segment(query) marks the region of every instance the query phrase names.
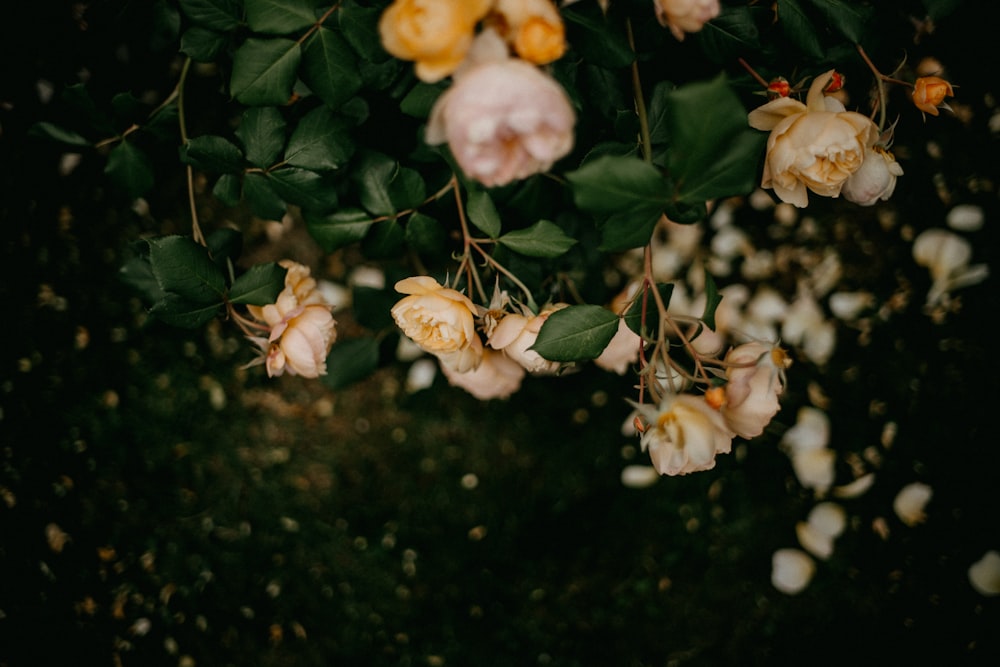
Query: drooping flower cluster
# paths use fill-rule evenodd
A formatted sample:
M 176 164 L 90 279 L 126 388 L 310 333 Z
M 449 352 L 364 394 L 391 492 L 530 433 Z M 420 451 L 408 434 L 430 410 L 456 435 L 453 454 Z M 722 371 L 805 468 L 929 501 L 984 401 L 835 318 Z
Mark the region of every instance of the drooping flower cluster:
M 261 354 L 251 365 L 264 364 L 270 378 L 287 373 L 313 379 L 327 373 L 326 359 L 336 338 L 335 321 L 332 315 L 332 308 L 319 288 L 308 267 L 290 260 L 281 260 L 280 265 L 286 269 L 285 286 L 273 304 L 247 307 L 252 317 L 269 330 L 266 337 L 250 336 L 250 340 L 260 348 Z

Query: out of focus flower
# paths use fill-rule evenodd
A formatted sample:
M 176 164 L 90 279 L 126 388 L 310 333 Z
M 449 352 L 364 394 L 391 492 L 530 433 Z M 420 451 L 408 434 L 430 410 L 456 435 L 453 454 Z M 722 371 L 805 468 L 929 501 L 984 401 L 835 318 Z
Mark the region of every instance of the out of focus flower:
M 948 108 L 944 101 L 945 97 L 953 97 L 954 93 L 952 86 L 948 81 L 936 76 L 924 76 L 916 79 L 912 93 L 912 100 L 915 106 L 923 112 L 935 116 L 939 116 L 939 108 Z
M 917 263 L 928 268 L 932 279 L 932 284 L 927 297 L 927 305 L 932 306 L 946 300 L 953 290 L 978 283 L 985 279 L 989 274 L 988 266 L 984 264 L 969 266 L 972 253 L 971 244 L 961 236 L 942 228 L 933 228 L 921 232 L 914 241 L 912 253 Z
M 834 71 L 815 77 L 808 94 L 806 105 L 789 97 L 779 97 L 750 112 L 748 119 L 752 127 L 769 132 L 761 186 L 772 189 L 780 199 L 801 208 L 808 204 L 808 190 L 826 197 L 837 197 L 849 177 L 861 168 L 867 151 L 875 144 L 879 133 L 876 125 L 867 117 L 859 113 L 846 111 L 841 103 L 834 98 L 825 96 L 823 91 Z
M 947 226 L 952 229 L 969 232 L 978 230 L 982 228 L 984 220 L 984 216 L 983 209 L 979 206 L 971 204 L 961 204 L 953 207 L 948 213 L 946 219 Z
M 982 558 L 971 565 L 968 571 L 969 582 L 977 592 L 985 596 L 995 596 L 1000 595 L 1000 552 L 989 550 Z
M 403 333 L 423 349 L 439 358 L 443 365 L 451 367 L 458 373 L 463 373 L 478 367 L 483 354 L 483 346 L 475 327 L 476 307 L 470 299 L 456 290 L 444 287 L 426 275 L 404 279 L 396 283 L 395 288 L 398 292 L 408 295 L 395 304 L 391 310 L 391 314 Z
M 727 426 L 741 437 L 748 439 L 759 436 L 780 408 L 779 397 L 784 390 L 785 372 L 792 361 L 784 350 L 774 345 L 755 341 L 738 346 L 727 353 L 725 360 L 730 365 L 726 367 L 725 403 L 721 410 Z
M 415 72 L 420 79 L 426 82 L 435 82 L 453 73 L 464 60 L 473 41 L 476 24 L 487 14 L 493 0 L 396 0 L 382 14 L 379 23 L 379 30 L 383 47 L 392 55 L 404 60 L 415 61 Z
M 827 447 L 830 435 L 830 426 L 829 419 L 825 412 L 813 407 L 806 406 L 799 409 L 796 423 L 783 435 L 779 445 L 789 456 L 797 478 L 803 487 L 813 489 L 817 496 L 824 496 L 834 482 L 836 457 L 835 452 Z
M 654 5 L 656 16 L 661 25 L 669 28 L 676 39 L 680 41 L 684 39 L 686 33 L 695 33 L 700 31 L 707 22 L 719 15 L 720 11 L 720 5 L 719 0 L 654 0 Z
M 841 506 L 827 501 L 815 505 L 805 522 L 799 522 L 796 526 L 796 534 L 801 545 L 815 557 L 826 560 L 832 554 L 834 541 L 843 531 L 846 525 L 846 514 Z
M 700 395 L 667 393 L 663 398 L 659 406 L 644 404 L 634 404 L 646 424 L 641 440 L 642 450 L 648 450 L 653 464 L 661 475 L 675 475 L 711 469 L 715 466 L 715 458 L 718 453 L 730 453 L 734 434 L 727 426 L 719 411 L 712 408 Z
M 801 349 L 807 358 L 814 363 L 821 365 L 827 362 L 835 349 L 836 341 L 836 329 L 833 323 L 827 320 L 812 293 L 807 288 L 801 287 L 797 297 L 789 306 L 782 324 L 781 333 L 782 340 Z
M 777 550 L 772 557 L 772 568 L 771 581 L 773 586 L 781 592 L 790 595 L 798 594 L 807 587 L 815 573 L 816 566 L 814 561 L 804 552 L 798 549 L 785 548 Z
M 530 348 L 535 343 L 543 325 L 550 315 L 569 304 L 560 303 L 545 308 L 537 315 L 530 316 L 517 313 L 509 313 L 502 317 L 494 328 L 487 341 L 489 347 L 500 351 L 533 374 L 552 374 L 558 371 L 561 366 L 560 362 L 547 360 Z
M 651 486 L 659 480 L 660 476 L 657 470 L 653 466 L 637 465 L 628 465 L 621 471 L 621 480 L 623 485 L 630 488 L 646 488 Z
M 574 143 L 575 113 L 564 90 L 553 78 L 526 61 L 508 57 L 506 46 L 494 30 L 484 30 L 477 38 L 468 63 L 455 75 L 453 85 L 440 96 L 431 111 L 425 137 L 430 145 L 446 143 L 465 174 L 488 187 L 501 186 L 547 170 L 559 159 L 569 153 Z
M 845 181 L 841 193 L 848 201 L 863 206 L 871 206 L 880 200 L 884 201 L 889 199 L 893 193 L 896 185 L 897 177 L 903 175 L 903 169 L 888 150 L 877 145 L 866 149 L 864 160 L 860 168 Z
M 518 57 L 534 64 L 542 65 L 550 63 L 561 57 L 566 51 L 565 29 L 561 15 L 551 0 L 497 0 L 493 11 L 501 17 L 501 25 L 499 31 L 512 46 Z
M 918 482 L 914 482 L 903 487 L 897 494 L 893 502 L 893 508 L 898 517 L 908 526 L 914 526 L 924 522 L 926 518 L 925 508 L 934 493 L 929 485 Z
M 641 337 L 629 328 L 622 317 L 619 322 L 617 331 L 608 344 L 598 357 L 594 359 L 594 363 L 600 368 L 623 376 L 633 364 L 637 362 L 642 341 Z
M 499 399 L 506 399 L 519 389 L 526 372 L 522 366 L 500 352 L 486 347 L 482 352 L 481 362 L 476 368 L 460 373 L 456 368 L 442 361 L 441 368 L 449 383 L 465 390 L 480 400 Z
M 300 375 L 307 378 L 315 378 L 326 374 L 326 359 L 336 337 L 335 321 L 332 315 L 332 305 L 328 303 L 306 266 L 289 260 L 283 260 L 279 264 L 286 269 L 285 286 L 274 303 L 263 306 L 248 306 L 249 314 L 269 328 L 268 337 L 250 337 L 261 350 L 262 355 L 253 364 L 264 363 L 269 377 L 277 377 L 287 371 L 291 375 Z

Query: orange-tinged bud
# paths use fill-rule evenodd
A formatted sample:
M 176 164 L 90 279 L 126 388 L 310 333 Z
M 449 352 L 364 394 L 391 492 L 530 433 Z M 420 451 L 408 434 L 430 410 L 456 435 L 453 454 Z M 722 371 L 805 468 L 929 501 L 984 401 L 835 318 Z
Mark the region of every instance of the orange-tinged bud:
M 828 84 L 824 87 L 823 91 L 826 93 L 833 93 L 842 90 L 846 82 L 846 78 L 838 72 L 834 71 Z
M 937 76 L 917 77 L 912 94 L 912 99 L 916 107 L 922 111 L 935 116 L 939 115 L 938 106 L 942 104 L 945 98 L 954 96 L 952 85 L 947 81 Z
M 539 17 L 532 17 L 523 24 L 517 34 L 514 41 L 514 48 L 518 55 L 524 59 L 536 64 L 548 64 L 560 58 L 566 50 L 566 45 L 564 28 L 561 22 L 551 22 Z
M 716 410 L 720 409 L 726 403 L 726 396 L 725 389 L 720 386 L 716 386 L 707 390 L 705 393 L 705 399 L 710 407 Z
M 777 77 L 768 84 L 767 91 L 767 95 L 769 99 L 775 99 L 781 97 L 788 97 L 791 91 L 791 87 L 788 81 L 783 77 Z
M 647 426 L 644 420 L 639 416 L 635 416 L 633 420 L 633 425 L 636 431 L 641 434 L 645 432 Z

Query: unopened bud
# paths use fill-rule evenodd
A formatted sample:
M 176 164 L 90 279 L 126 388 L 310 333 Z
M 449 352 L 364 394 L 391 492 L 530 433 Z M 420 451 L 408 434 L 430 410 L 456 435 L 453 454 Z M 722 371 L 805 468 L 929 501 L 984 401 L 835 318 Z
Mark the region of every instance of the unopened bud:
M 912 96 L 913 102 L 918 109 L 935 116 L 939 115 L 938 107 L 942 104 L 945 98 L 953 96 L 953 88 L 949 82 L 937 76 L 927 76 L 916 79 Z
M 791 91 L 791 87 L 788 81 L 783 77 L 777 77 L 768 84 L 767 91 L 767 95 L 769 99 L 776 99 L 780 97 L 788 97 Z
M 828 84 L 823 89 L 825 93 L 833 93 L 842 90 L 846 82 L 846 78 L 838 72 L 834 71 Z

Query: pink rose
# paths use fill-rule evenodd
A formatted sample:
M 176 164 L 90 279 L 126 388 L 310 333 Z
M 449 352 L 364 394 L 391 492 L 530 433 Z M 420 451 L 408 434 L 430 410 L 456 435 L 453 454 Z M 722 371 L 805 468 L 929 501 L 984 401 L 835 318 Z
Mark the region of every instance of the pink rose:
M 654 0 L 654 5 L 657 18 L 662 26 L 669 27 L 676 40 L 683 40 L 686 33 L 692 33 L 699 32 L 707 22 L 719 15 L 720 11 L 720 5 L 719 0 Z
M 481 32 L 467 65 L 455 73 L 453 85 L 436 101 L 429 119 L 425 138 L 430 145 L 446 143 L 465 174 L 488 187 L 500 186 L 548 170 L 556 161 L 570 152 L 574 142 L 575 113 L 564 90 L 557 82 L 532 64 L 508 57 L 506 45 L 492 29 Z
M 730 429 L 743 438 L 749 439 L 760 435 L 780 408 L 779 398 L 784 388 L 784 371 L 790 363 L 788 356 L 781 348 L 761 342 L 750 342 L 732 349 L 726 356 L 725 361 L 732 365 L 727 368 L 726 375 L 728 382 L 725 386 L 726 399 L 721 412 Z

